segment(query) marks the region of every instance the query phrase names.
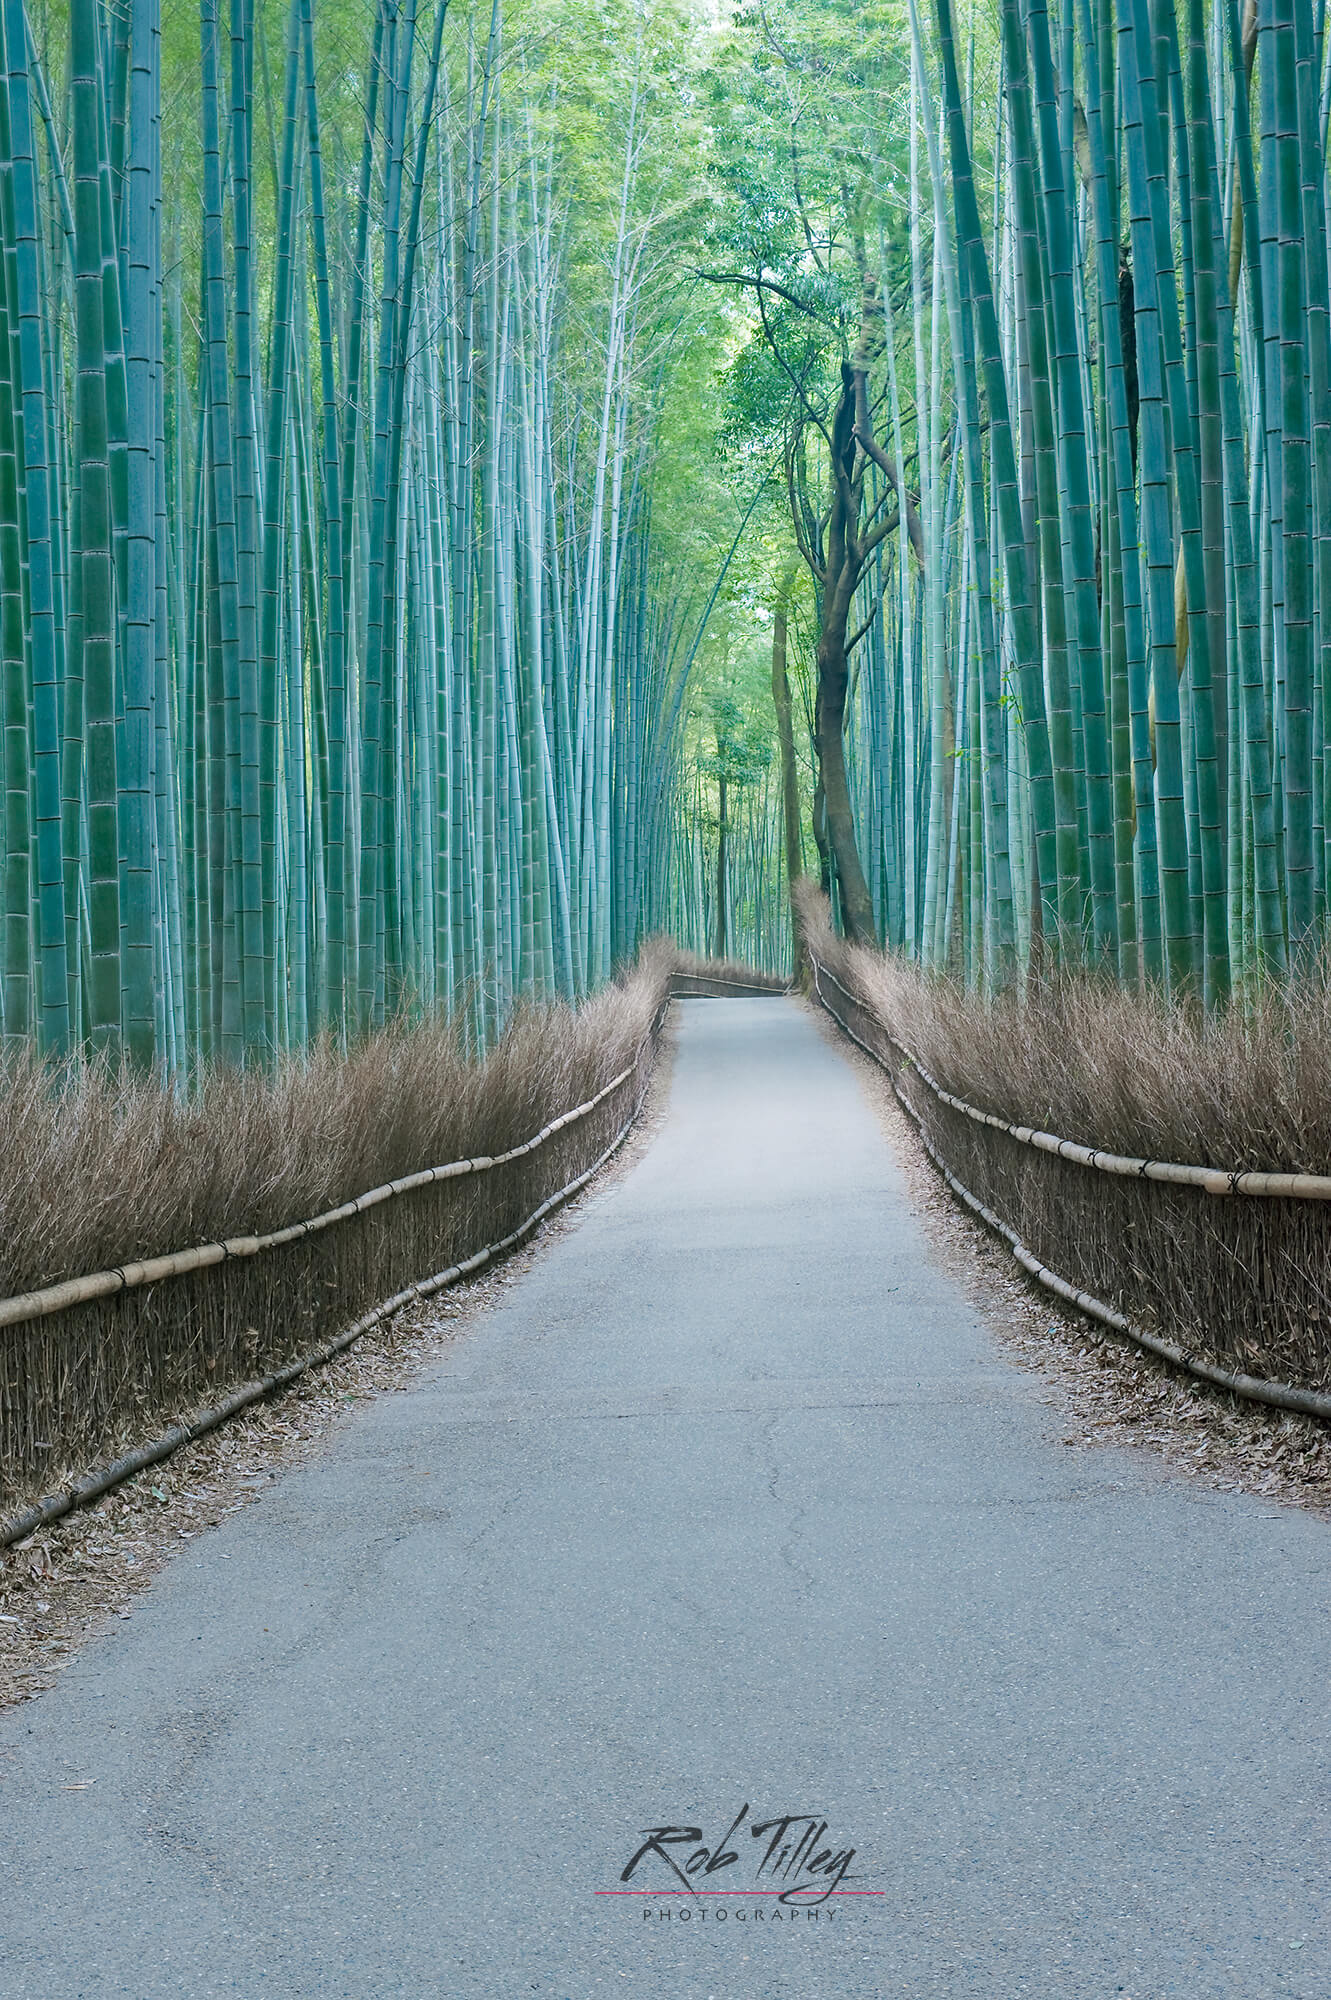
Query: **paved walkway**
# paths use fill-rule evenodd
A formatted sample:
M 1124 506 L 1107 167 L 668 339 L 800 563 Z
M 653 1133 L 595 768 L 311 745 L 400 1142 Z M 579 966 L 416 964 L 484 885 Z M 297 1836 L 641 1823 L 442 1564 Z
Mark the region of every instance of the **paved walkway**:
M 1327 1734 L 1331 1531 L 1306 1515 L 1172 1481 L 1148 1455 L 1062 1447 L 1059 1423 L 929 1258 L 884 1140 L 851 1071 L 795 1005 L 778 999 L 686 1002 L 669 1121 L 639 1165 L 601 1195 L 414 1393 L 383 1398 L 348 1423 L 331 1448 L 163 1573 L 129 1621 L 88 1648 L 51 1693 L 0 1721 L 0 1996 L 39 2000 L 344 1997 L 348 2000 L 786 2000 L 1012 2000 L 1162 2000 L 1323 2000 L 1331 1990 Z M 691 1882 L 744 1895 L 605 1896 L 598 1889 L 669 1889 L 701 1846 L 717 1865 Z M 699 1830 L 689 1841 L 663 1834 L 625 1886 L 620 1875 L 652 1826 Z

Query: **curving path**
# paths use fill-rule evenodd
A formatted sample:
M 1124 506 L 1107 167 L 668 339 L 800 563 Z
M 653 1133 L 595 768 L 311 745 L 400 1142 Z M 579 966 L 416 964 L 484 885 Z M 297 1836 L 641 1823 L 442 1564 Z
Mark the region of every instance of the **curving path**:
M 1327 1753 L 1331 1529 L 1306 1515 L 1172 1481 L 1145 1454 L 1065 1448 L 1036 1383 L 1007 1364 L 928 1252 L 857 1078 L 797 1005 L 780 999 L 685 1002 L 669 1120 L 639 1165 L 600 1196 L 413 1394 L 383 1398 L 345 1426 L 332 1449 L 197 1545 L 41 1699 L 0 1720 L 0 1996 L 39 2000 L 344 1997 L 348 2000 L 785 2000 L 1006 2000 L 1321 1999 L 1331 1990 Z M 719 1866 L 694 1884 L 743 1894 L 607 1896 L 649 1826 L 692 1826 Z M 700 1843 L 662 1838 L 627 1886 L 662 1890 Z M 803 1884 L 804 1908 L 750 1892 Z

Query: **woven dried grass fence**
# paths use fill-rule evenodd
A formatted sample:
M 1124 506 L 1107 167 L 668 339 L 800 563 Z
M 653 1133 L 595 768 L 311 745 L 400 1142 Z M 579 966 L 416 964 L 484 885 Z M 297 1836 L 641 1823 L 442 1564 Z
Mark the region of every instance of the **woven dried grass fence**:
M 203 1245 L 0 1301 L 0 1508 L 50 1487 L 56 1474 L 120 1450 L 169 1412 L 209 1398 L 204 1427 L 336 1351 L 387 1311 L 440 1288 L 518 1241 L 555 1203 L 582 1185 L 628 1134 L 647 1091 L 669 995 L 665 992 L 631 1063 L 588 1100 L 570 1108 L 522 1143 L 497 1156 L 453 1161 L 400 1178 L 315 1217 L 268 1234 Z M 60 1498 L 86 1499 L 109 1483 L 103 1467 L 53 1494 L 47 1515 L 67 1510 Z M 158 1433 L 136 1454 L 147 1464 L 181 1442 L 195 1419 L 163 1437 Z
M 789 990 L 789 983 L 775 978 L 768 979 L 756 977 L 748 980 L 690 972 L 681 972 L 672 976 L 671 989 L 674 996 L 679 998 L 740 997 L 761 998 L 779 996 Z
M 1026 1270 L 1069 1302 L 1191 1371 L 1256 1400 L 1331 1418 L 1331 1177 L 1216 1170 L 1165 1161 L 1123 1158 L 1067 1139 L 1008 1123 L 951 1095 L 891 1033 L 854 984 L 853 964 L 832 967 L 811 952 L 816 997 L 841 1026 L 884 1067 L 936 1163 L 959 1194 L 1008 1240 Z

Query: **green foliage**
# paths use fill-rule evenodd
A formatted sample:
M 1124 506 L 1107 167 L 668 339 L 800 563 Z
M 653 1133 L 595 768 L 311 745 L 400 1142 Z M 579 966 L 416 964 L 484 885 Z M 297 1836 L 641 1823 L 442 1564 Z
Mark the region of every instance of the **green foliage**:
M 9 118 L 0 215 L 11 337 L 0 375 L 0 713 L 5 773 L 0 1026 L 52 1050 L 93 1035 L 165 1070 L 272 1051 L 438 1001 L 489 1038 L 521 992 L 586 992 L 657 922 L 711 945 L 708 894 L 763 954 L 786 946 L 771 658 L 783 613 L 801 823 L 826 806 L 844 893 L 902 950 L 986 983 L 1051 950 L 1215 997 L 1323 940 L 1331 881 L 1331 320 L 1319 30 L 1287 5 L 1264 20 L 1255 51 L 1223 46 L 1196 2 L 1008 0 L 988 11 L 890 0 L 744 0 L 726 17 L 685 0 L 411 0 L 30 0 L 31 67 L 20 0 L 2 0 Z M 814 688 L 813 647 L 845 611 L 846 671 Z M 836 411 L 856 493 L 847 535 L 830 456 Z M 860 545 L 849 610 L 833 588 L 830 543 Z M 723 778 L 736 818 L 729 861 L 711 851 Z
M 704 696 L 705 727 L 710 731 L 712 748 L 699 752 L 698 767 L 704 776 L 738 791 L 759 783 L 772 762 L 771 732 L 767 716 L 749 691 L 748 703 L 734 688 L 712 687 Z

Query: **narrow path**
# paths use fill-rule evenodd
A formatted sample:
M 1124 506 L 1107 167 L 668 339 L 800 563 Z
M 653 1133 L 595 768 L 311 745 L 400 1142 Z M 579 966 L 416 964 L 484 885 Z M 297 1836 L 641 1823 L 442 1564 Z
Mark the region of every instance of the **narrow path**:
M 413 1393 L 383 1399 L 352 1420 L 332 1449 L 180 1558 L 121 1627 L 90 1647 L 51 1693 L 0 1721 L 0 1995 L 35 2000 L 344 1996 L 346 2000 L 580 2000 L 624 1993 L 638 2000 L 1153 1999 L 1322 2000 L 1329 1991 L 1327 1736 L 1331 1532 L 1310 1516 L 1172 1481 L 1145 1454 L 1067 1449 L 1035 1383 L 1005 1362 L 927 1251 L 860 1083 L 795 1004 L 777 999 L 685 1003 L 670 1114 L 656 1142 Z M 606 1897 L 648 1826 L 691 1822 L 714 1848 L 745 1804 L 734 1863 L 703 1884 L 748 1887 L 769 1838 L 749 1839 L 750 1823 L 814 1812 L 828 1823 L 820 1853 L 856 1850 L 838 1897 L 793 1915 L 773 1898 Z M 649 1854 L 630 1886 L 665 1886 L 665 1863 Z

